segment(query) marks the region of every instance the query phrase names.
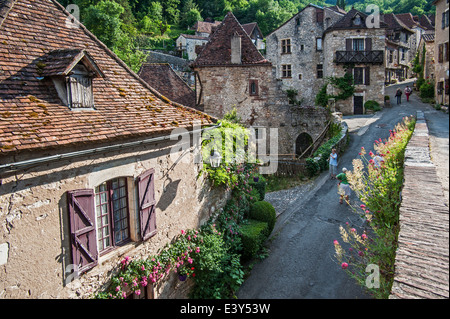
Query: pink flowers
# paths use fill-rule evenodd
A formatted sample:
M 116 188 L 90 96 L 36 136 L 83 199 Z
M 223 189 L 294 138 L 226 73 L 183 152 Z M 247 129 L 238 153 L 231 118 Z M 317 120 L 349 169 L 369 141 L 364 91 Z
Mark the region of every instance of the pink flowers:
M 345 270 L 346 269 L 347 269 L 349 265 L 347 264 L 349 263 L 344 262 L 341 264 L 341 268 Z
M 200 253 L 200 247 L 196 247 L 196 253 Z
M 340 243 L 336 240 L 333 241 L 334 245 L 338 245 Z
M 363 240 L 367 239 L 367 235 L 366 234 L 362 234 L 361 237 Z

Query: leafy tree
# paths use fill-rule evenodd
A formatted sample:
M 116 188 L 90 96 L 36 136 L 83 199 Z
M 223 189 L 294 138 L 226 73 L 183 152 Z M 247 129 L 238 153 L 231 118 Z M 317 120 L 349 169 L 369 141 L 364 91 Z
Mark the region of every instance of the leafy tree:
M 124 8 L 116 2 L 108 0 L 103 0 L 95 5 L 91 5 L 85 10 L 84 23 L 87 28 L 92 32 L 105 44 L 110 48 L 114 46 L 121 34 L 121 22 L 120 15 L 124 12 Z

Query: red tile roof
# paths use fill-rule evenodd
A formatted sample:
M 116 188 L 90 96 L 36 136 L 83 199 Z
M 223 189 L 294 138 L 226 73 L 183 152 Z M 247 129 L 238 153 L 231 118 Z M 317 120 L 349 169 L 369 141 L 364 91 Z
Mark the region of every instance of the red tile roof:
M 221 24 L 221 21 L 209 22 L 201 21 L 197 21 L 193 28 L 196 32 L 207 33 L 211 34 L 214 28 Z
M 195 107 L 196 102 L 195 93 L 182 78 L 181 79 L 168 63 L 146 63 L 141 68 L 138 74 L 142 79 L 159 92 L 171 100 L 183 105 L 191 107 Z
M 194 121 L 201 120 L 203 124 L 211 124 L 213 120 L 207 115 L 191 108 L 170 101 L 148 85 L 133 72 L 112 52 L 83 26 L 76 27 L 66 24 L 68 14 L 56 0 L 0 0 L 0 90 L 0 155 L 25 150 L 43 149 L 100 142 L 110 142 L 117 139 L 143 137 L 154 135 L 168 134 L 175 127 L 191 127 Z M 55 69 L 49 73 L 66 68 L 72 58 L 76 60 L 77 52 L 85 50 L 105 76 L 92 79 L 95 110 L 72 111 L 59 99 L 54 83 L 50 77 L 41 78 L 46 74 L 47 64 L 41 62 L 44 57 L 48 57 L 63 49 L 70 53 L 66 61 L 61 56 L 48 66 Z
M 241 37 L 241 42 L 242 62 L 241 66 L 260 64 L 270 64 L 257 49 L 249 36 L 235 17 L 230 11 L 211 37 L 209 42 L 205 45 L 203 49 L 199 54 L 196 60 L 193 62 L 192 67 L 215 66 L 228 66 L 233 65 L 231 62 L 231 37 L 236 34 Z

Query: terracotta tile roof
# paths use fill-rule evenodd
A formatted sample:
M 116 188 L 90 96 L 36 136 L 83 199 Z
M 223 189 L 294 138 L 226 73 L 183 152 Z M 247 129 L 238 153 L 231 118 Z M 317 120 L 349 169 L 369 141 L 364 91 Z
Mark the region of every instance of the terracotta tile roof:
M 8 14 L 0 22 L 0 154 L 11 154 L 19 151 L 81 145 L 88 143 L 107 143 L 126 138 L 136 138 L 167 134 L 175 127 L 191 127 L 194 121 L 201 120 L 203 124 L 211 124 L 213 120 L 207 115 L 196 110 L 170 101 L 148 85 L 133 72 L 112 52 L 83 26 L 66 25 L 68 14 L 56 0 L 16 0 L 12 2 L 1 0 L 4 9 L 6 4 L 13 4 Z M 92 79 L 95 109 L 74 111 L 65 106 L 59 97 L 55 85 L 50 77 L 42 77 L 42 58 L 50 56 L 61 49 L 74 50 L 70 58 L 76 58 L 75 52 L 85 50 L 105 76 Z M 60 61 L 62 67 L 67 64 Z M 54 68 L 59 70 L 55 63 Z
M 414 33 L 414 31 L 399 19 L 395 14 L 391 13 L 387 14 L 385 14 L 381 15 L 381 21 L 382 21 L 387 24 L 389 30 L 395 31 L 406 30 L 411 33 Z
M 221 21 L 210 22 L 202 21 L 197 21 L 193 28 L 196 32 L 207 33 L 211 34 L 213 30 L 213 28 L 219 26 L 221 23 Z
M 418 18 L 418 20 L 419 24 L 426 30 L 434 30 L 435 28 L 433 24 L 433 22 L 428 16 L 424 15 L 423 15 Z
M 202 40 L 208 41 L 209 39 L 209 37 L 205 37 L 196 35 L 180 34 L 180 36 L 182 36 L 187 39 L 191 39 Z
M 161 63 L 157 63 L 151 64 L 149 63 L 142 66 L 138 74 L 141 78 L 157 91 L 171 100 L 183 105 L 189 106 L 194 108 L 196 103 L 195 93 L 173 69 L 169 64 Z
M 418 24 L 419 23 L 415 21 L 411 13 L 403 13 L 401 14 L 396 14 L 395 16 L 404 23 L 407 27 L 411 29 L 417 26 Z
M 339 13 L 344 14 L 345 14 L 348 12 L 336 5 L 334 6 L 327 7 L 327 8 Z
M 230 11 L 225 17 L 222 23 L 218 27 L 210 39 L 191 66 L 193 67 L 212 66 L 233 65 L 231 62 L 231 37 L 236 34 L 241 37 L 242 55 L 242 62 L 241 66 L 260 64 L 270 64 L 270 62 L 264 58 L 255 46 L 249 36 L 232 13 Z
M 366 25 L 365 21 L 368 15 L 364 13 L 353 8 L 339 20 L 331 26 L 324 31 L 327 32 L 337 30 L 362 29 L 364 29 L 368 28 Z M 361 18 L 362 22 L 361 25 L 354 25 L 353 21 L 354 17 L 358 14 L 359 14 Z M 387 24 L 382 21 L 380 21 L 380 28 L 387 28 Z
M 422 34 L 422 39 L 423 37 L 424 41 L 429 42 L 434 42 L 435 40 L 435 34 L 434 32 L 432 33 L 426 33 Z

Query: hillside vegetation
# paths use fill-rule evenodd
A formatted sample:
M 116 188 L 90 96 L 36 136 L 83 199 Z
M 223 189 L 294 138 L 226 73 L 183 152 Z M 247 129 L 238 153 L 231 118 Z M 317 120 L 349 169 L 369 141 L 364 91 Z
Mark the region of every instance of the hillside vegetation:
M 80 21 L 136 72 L 146 57 L 139 49 L 160 49 L 168 51 L 174 48 L 176 38 L 182 33 L 194 33 L 188 30 L 197 21 L 212 20 L 222 20 L 226 13 L 231 11 L 241 23 L 257 22 L 263 34 L 267 35 L 311 2 L 321 6 L 336 4 L 336 0 L 173 0 L 57 0 L 66 7 L 70 4 L 76 4 L 80 9 Z M 381 12 L 388 13 L 401 13 L 410 12 L 415 15 L 428 14 L 433 12 L 435 8 L 431 4 L 432 0 L 371 0 L 367 1 L 357 0 L 337 0 L 338 4 L 348 10 L 353 6 L 358 10 L 365 11 L 366 6 L 373 3 L 380 7 Z

